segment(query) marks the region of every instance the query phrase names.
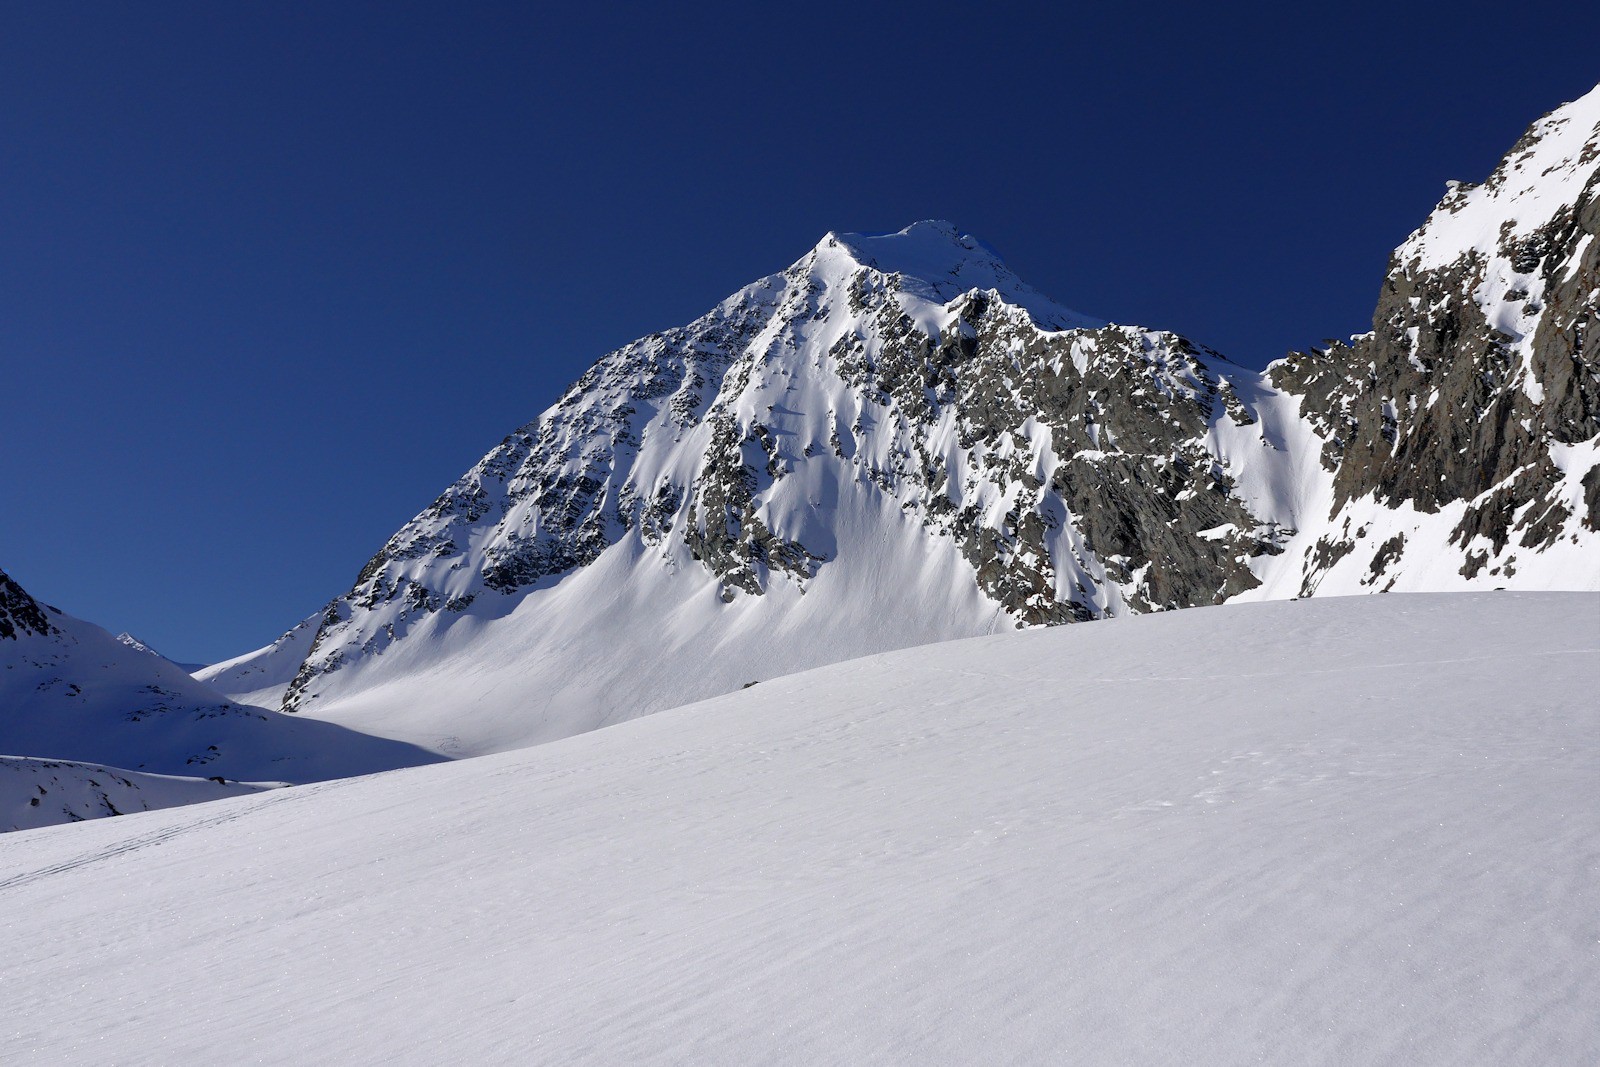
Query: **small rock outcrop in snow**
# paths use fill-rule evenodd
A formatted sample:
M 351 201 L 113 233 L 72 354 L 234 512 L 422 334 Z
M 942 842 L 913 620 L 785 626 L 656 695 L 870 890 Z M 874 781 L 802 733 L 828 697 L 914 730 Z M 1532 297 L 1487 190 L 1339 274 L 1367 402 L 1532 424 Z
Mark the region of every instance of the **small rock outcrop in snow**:
M 8 575 L 0 570 L 0 639 L 18 640 L 28 636 L 47 636 L 54 631 L 44 609 Z

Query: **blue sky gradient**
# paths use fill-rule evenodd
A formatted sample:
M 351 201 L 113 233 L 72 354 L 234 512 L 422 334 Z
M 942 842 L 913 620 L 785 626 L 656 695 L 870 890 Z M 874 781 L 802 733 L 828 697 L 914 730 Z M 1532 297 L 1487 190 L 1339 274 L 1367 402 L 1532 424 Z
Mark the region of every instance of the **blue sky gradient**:
M 344 589 L 383 540 L 510 430 L 534 417 L 598 355 L 637 336 L 691 319 L 739 286 L 799 258 L 826 230 L 890 230 L 934 216 L 988 239 L 1032 285 L 1089 315 L 1180 330 L 1249 365 L 1366 327 L 1388 253 L 1431 209 L 1448 178 L 1480 180 L 1532 119 L 1594 85 L 1599 20 L 1589 4 L 1244 6 L 860 4 L 659 6 L 480 4 L 50 4 L 7 5 L 0 18 L 0 352 L 6 380 L 0 564 L 39 597 L 114 630 L 127 628 L 177 659 L 216 660 L 264 643 Z

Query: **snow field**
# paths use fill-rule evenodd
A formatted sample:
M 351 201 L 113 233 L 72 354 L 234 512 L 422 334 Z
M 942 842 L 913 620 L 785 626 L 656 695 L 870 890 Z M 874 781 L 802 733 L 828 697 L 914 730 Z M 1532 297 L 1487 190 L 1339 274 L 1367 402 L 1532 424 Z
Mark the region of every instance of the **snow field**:
M 0 967 L 9 1008 L 0 1035 L 4 1063 L 383 1062 L 1587 1063 L 1598 1060 L 1600 782 L 1600 595 L 1500 593 L 1369 597 L 1230 606 L 973 639 L 849 661 L 533 749 L 0 839 Z

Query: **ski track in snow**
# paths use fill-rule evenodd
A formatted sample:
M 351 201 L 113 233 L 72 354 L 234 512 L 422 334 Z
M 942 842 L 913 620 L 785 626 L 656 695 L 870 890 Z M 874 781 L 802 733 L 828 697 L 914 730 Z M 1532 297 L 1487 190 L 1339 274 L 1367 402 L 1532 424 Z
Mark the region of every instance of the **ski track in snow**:
M 1573 1063 L 1600 1062 L 1600 818 L 1599 595 L 1503 593 L 1369 597 L 1230 606 L 986 637 L 854 660 L 533 749 L 159 812 L 6 835 L 0 842 L 0 967 L 9 1011 L 0 1027 L 0 1063 L 389 1062 Z
M 196 817 L 181 823 L 127 838 L 111 847 L 92 851 L 39 869 L 0 878 L 0 892 L 30 884 L 37 881 L 164 844 L 177 838 L 230 823 L 248 814 L 248 810 L 213 804 L 205 804 L 197 808 Z M 308 785 L 292 792 L 276 794 L 267 805 L 289 799 L 302 800 L 320 790 L 318 786 Z

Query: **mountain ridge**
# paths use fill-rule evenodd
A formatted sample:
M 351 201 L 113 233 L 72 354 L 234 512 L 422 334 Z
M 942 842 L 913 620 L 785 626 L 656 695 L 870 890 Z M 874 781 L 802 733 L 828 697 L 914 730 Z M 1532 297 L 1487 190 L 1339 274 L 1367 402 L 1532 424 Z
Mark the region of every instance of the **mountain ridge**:
M 422 615 L 471 612 L 482 597 L 509 596 L 593 562 L 625 536 L 665 550 L 671 566 L 709 574 L 721 602 L 769 593 L 774 582 L 806 585 L 840 558 L 834 512 L 865 493 L 911 516 L 928 536 L 953 540 L 991 606 L 937 637 L 977 632 L 995 605 L 1031 624 L 1116 614 L 1126 599 L 1067 523 L 1064 495 L 1046 486 L 1055 427 L 1034 418 L 1046 408 L 1071 427 L 1073 459 L 1132 443 L 1165 449 L 1158 427 L 1181 421 L 1198 438 L 1220 412 L 1241 428 L 1254 421 L 1224 375 L 1246 373 L 1176 334 L 1094 322 L 1043 300 L 996 268 L 997 260 L 947 225 L 922 223 L 893 236 L 916 242 L 912 257 L 885 255 L 880 246 L 859 257 L 850 237 L 829 236 L 787 270 L 748 286 L 690 326 L 645 338 L 602 359 L 546 413 L 508 438 L 402 531 L 364 568 L 354 591 L 331 606 L 282 706 L 303 711 L 321 683 L 359 653 L 390 648 Z M 1260 525 L 1232 501 L 1226 506 L 1180 486 L 1222 484 L 1212 456 L 1191 440 L 1177 468 L 1143 453 L 1135 466 L 1167 484 L 1157 491 L 1197 530 L 1234 524 L 1249 533 L 1194 545 L 1188 571 L 1140 557 L 1132 566 L 1157 567 L 1147 592 L 1165 606 L 1202 597 L 1197 587 L 1253 583 L 1229 550 Z M 1130 368 L 1152 387 L 1101 417 L 1095 393 Z M 935 281 L 881 268 L 932 260 L 931 247 L 955 254 Z M 1027 347 L 1030 367 L 1055 366 L 1049 380 L 1020 381 L 1015 360 Z M 1120 545 L 1133 532 L 1108 526 L 1093 535 Z M 1044 544 L 1055 530 L 1066 540 L 1053 551 Z M 995 289 L 963 288 L 973 276 Z M 1272 531 L 1249 542 L 1271 547 Z M 1135 488 L 1135 504 L 1152 494 Z

